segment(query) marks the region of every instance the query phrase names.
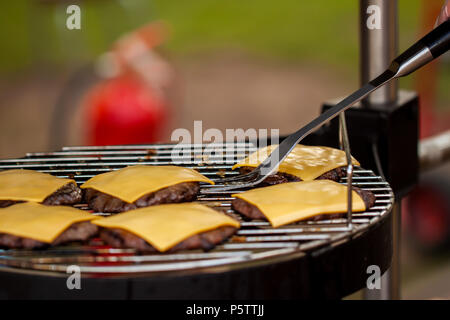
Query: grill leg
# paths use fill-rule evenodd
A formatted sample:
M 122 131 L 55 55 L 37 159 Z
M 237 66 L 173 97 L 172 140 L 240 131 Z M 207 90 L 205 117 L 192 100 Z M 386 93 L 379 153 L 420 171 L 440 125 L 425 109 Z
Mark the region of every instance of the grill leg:
M 401 217 L 401 203 L 399 199 L 394 205 L 392 214 L 393 224 L 393 254 L 391 266 L 381 277 L 381 287 L 379 290 L 375 289 L 364 289 L 363 295 L 365 300 L 397 300 L 401 299 L 400 290 L 400 261 Z
M 393 211 L 393 255 L 392 264 L 390 270 L 390 283 L 391 299 L 397 300 L 401 300 L 401 289 L 400 285 L 401 279 L 401 265 L 400 261 L 401 239 L 401 214 L 402 212 L 401 199 L 394 204 Z

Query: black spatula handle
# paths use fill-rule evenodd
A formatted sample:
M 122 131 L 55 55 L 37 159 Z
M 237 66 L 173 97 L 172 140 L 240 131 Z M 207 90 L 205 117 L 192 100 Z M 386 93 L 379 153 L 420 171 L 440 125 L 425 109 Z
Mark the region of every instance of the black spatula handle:
M 450 20 L 447 20 L 422 38 L 406 50 L 395 59 L 389 68 L 396 73 L 395 77 L 402 77 L 407 75 L 435 59 L 444 53 L 449 50 L 450 42 Z
M 426 35 L 419 41 L 428 47 L 432 54 L 435 59 L 450 49 L 450 20 L 447 20 L 432 31 Z

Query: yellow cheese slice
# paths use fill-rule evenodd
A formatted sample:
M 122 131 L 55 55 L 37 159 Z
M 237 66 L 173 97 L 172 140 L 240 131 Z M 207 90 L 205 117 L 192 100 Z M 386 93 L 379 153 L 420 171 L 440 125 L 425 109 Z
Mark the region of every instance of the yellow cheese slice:
M 137 209 L 92 222 L 99 226 L 107 228 L 117 228 L 125 230 L 142 238 L 158 250 L 162 252 L 166 251 L 182 241 L 196 234 L 218 228 L 224 226 L 231 226 L 239 228 L 239 222 L 224 214 L 218 212 L 206 206 L 195 203 L 183 203 L 179 204 L 167 204 Z
M 90 179 L 80 187 L 83 188 L 91 188 L 118 198 L 126 202 L 131 203 L 135 201 L 144 195 L 182 182 L 204 182 L 214 184 L 214 182 L 194 170 L 188 168 L 173 166 L 147 166 L 140 165 L 136 166 L 132 166 L 98 175 Z
M 31 201 L 36 202 L 40 202 L 44 201 L 46 197 L 53 193 L 63 186 L 69 183 L 76 184 L 75 180 L 59 178 L 51 175 L 30 170 L 16 169 L 18 170 L 8 170 L 0 172 L 0 200 Z
M 51 243 L 54 240 L 65 230 L 73 224 L 79 222 L 88 221 L 100 218 L 81 210 L 66 206 L 47 206 L 32 202 L 27 202 L 10 206 L 6 208 L 0 209 L 0 233 L 6 233 L 21 237 L 28 238 L 47 243 Z
M 238 194 L 234 194 L 231 196 L 239 198 L 257 207 L 264 215 L 274 227 L 280 226 L 322 214 L 344 213 L 347 212 L 347 187 L 330 180 L 315 180 L 308 181 L 285 183 L 267 187 L 254 189 Z M 359 195 L 354 191 L 352 191 L 352 211 L 358 212 L 366 209 L 363 201 Z
M 328 147 L 318 146 L 311 146 L 297 145 L 281 164 L 278 169 L 279 172 L 290 174 L 299 178 L 304 181 L 313 180 L 325 173 L 331 170 L 347 165 L 346 155 L 344 151 Z M 271 145 L 258 150 L 251 154 L 245 159 L 232 167 L 233 170 L 239 167 L 247 166 L 250 167 L 256 167 L 264 161 L 278 145 Z M 359 165 L 358 161 L 352 157 L 352 163 L 355 165 Z

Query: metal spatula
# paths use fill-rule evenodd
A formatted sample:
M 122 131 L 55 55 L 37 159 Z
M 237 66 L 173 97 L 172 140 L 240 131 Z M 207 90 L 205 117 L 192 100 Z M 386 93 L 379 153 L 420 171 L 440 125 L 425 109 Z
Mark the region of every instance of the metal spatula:
M 301 140 L 315 129 L 332 119 L 375 90 L 393 79 L 405 76 L 413 72 L 449 50 L 450 42 L 450 20 L 447 20 L 425 36 L 393 60 L 389 68 L 380 75 L 344 99 L 335 106 L 331 108 L 297 131 L 289 136 L 256 168 L 250 173 L 220 180 L 219 183 L 227 184 L 224 187 L 214 188 L 214 192 L 254 186 L 260 183 L 268 176 L 274 172 L 280 164 Z

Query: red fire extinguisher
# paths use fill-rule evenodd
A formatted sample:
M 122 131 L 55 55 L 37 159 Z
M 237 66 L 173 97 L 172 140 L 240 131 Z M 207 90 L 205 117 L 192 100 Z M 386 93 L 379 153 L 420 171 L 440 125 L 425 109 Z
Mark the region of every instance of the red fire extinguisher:
M 86 125 L 86 143 L 92 145 L 108 145 L 154 143 L 162 140 L 167 127 L 169 112 L 169 101 L 167 93 L 173 81 L 173 71 L 169 64 L 154 50 L 165 38 L 166 30 L 164 23 L 157 22 L 148 25 L 122 37 L 115 44 L 112 50 L 104 55 L 99 61 L 97 70 L 104 79 L 89 90 L 84 100 L 84 117 Z

